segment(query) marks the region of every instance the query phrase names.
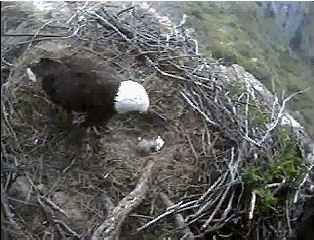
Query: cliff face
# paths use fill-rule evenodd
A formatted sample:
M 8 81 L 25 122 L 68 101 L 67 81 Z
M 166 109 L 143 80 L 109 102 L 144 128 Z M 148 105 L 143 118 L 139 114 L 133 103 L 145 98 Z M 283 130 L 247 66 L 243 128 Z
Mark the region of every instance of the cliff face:
M 289 40 L 293 38 L 297 29 L 298 29 L 299 25 L 303 22 L 304 18 L 308 12 L 309 5 L 305 2 L 261 2 L 259 5 L 265 9 L 265 17 L 270 17 L 274 18 L 277 23 L 281 28 L 282 32 L 280 33 L 284 36 Z
M 307 62 L 313 61 L 314 51 L 313 37 L 314 21 L 314 2 L 266 2 L 257 2 L 257 4 L 261 9 L 262 15 L 258 16 L 261 21 L 270 19 L 274 19 L 280 32 L 276 31 L 269 31 L 269 37 L 272 39 L 278 40 L 278 38 L 284 39 L 287 44 Z M 155 7 L 170 17 L 175 22 L 180 21 L 181 14 L 180 9 L 175 7 L 176 3 L 166 2 L 157 2 Z M 238 4 L 227 3 L 219 4 L 219 7 L 226 8 L 231 10 Z M 254 3 L 250 3 L 251 7 L 255 9 Z
M 284 38 L 292 49 L 304 59 L 307 63 L 313 63 L 314 50 L 313 49 L 313 35 L 314 21 L 313 17 L 314 11 L 314 2 L 260 2 L 257 4 L 264 9 L 264 18 L 273 18 L 277 24 L 280 30 L 280 33 Z

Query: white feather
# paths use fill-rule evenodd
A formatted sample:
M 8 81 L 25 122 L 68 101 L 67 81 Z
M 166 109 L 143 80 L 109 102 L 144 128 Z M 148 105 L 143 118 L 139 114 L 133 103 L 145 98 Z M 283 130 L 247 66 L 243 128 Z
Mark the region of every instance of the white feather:
M 137 111 L 141 113 L 147 112 L 149 105 L 149 99 L 148 95 L 146 91 L 142 85 L 136 82 L 132 81 L 123 81 L 121 83 L 116 96 L 115 99 L 115 103 L 114 107 L 118 114 L 124 114 L 124 113 Z
M 37 80 L 36 75 L 32 72 L 30 68 L 27 68 L 27 70 L 28 78 L 33 82 L 37 82 Z
M 165 142 L 164 141 L 159 135 L 156 140 L 156 151 L 158 151 L 162 149 L 164 145 Z

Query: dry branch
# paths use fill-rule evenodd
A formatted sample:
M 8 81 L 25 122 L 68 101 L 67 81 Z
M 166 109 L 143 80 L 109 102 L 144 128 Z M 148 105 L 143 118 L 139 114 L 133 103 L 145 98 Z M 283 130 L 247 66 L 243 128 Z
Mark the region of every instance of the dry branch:
M 121 227 L 125 220 L 129 215 L 143 200 L 149 189 L 149 185 L 152 179 L 153 172 L 153 168 L 155 164 L 156 159 L 152 157 L 148 162 L 144 169 L 143 168 L 142 174 L 134 190 L 131 192 L 117 204 L 117 206 L 110 212 L 108 214 L 105 221 L 96 229 L 92 235 L 91 239 L 95 240 L 102 239 L 118 239 L 120 233 Z
M 188 227 L 185 222 L 184 219 L 181 214 L 175 214 L 175 220 L 178 228 L 182 234 L 182 238 L 180 239 L 185 239 L 190 240 L 195 239 L 195 237 L 194 235 Z M 165 193 L 161 192 L 160 194 L 161 198 L 167 207 L 168 208 L 172 207 L 174 204 Z

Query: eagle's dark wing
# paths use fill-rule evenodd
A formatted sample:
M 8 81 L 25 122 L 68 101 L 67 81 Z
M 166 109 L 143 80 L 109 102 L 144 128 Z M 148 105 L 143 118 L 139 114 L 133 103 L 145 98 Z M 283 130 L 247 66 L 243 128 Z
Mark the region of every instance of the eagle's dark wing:
M 88 72 L 75 72 L 67 65 L 47 59 L 43 59 L 35 68 L 35 74 L 39 74 L 42 79 L 42 85 L 44 90 L 50 97 L 52 101 L 60 105 L 69 111 L 88 112 L 88 121 L 95 123 L 97 122 L 101 122 L 110 118 L 115 113 L 114 106 L 114 99 L 119 87 L 119 82 L 108 79 L 100 79 L 98 75 L 92 71 Z

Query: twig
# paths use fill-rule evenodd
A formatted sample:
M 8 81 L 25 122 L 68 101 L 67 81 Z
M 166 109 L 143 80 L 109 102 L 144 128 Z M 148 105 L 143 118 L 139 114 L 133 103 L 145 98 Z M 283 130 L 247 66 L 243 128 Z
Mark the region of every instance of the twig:
M 1 34 L 1 37 L 34 37 L 35 34 L 31 33 L 12 33 L 8 34 L 4 33 L 5 34 Z M 65 35 L 61 35 L 49 34 L 37 34 L 36 37 L 47 37 L 52 38 L 56 37 L 58 38 L 62 37 L 66 37 Z
M 127 8 L 122 10 L 117 13 L 117 17 L 118 16 L 126 12 L 134 9 L 133 5 L 132 7 Z
M 153 217 L 140 214 L 133 213 L 135 214 L 130 214 L 130 217 L 143 218 L 151 220 L 153 219 Z
M 168 210 L 162 214 L 152 220 L 141 227 L 136 229 L 137 232 L 140 232 L 152 225 L 153 225 L 158 222 L 162 219 L 166 218 L 165 217 L 173 215 L 176 211 L 176 209 L 170 209 L 172 210 Z
M 130 42 L 131 40 L 121 32 L 120 31 L 117 27 L 110 23 L 104 18 L 95 12 L 91 12 L 89 13 L 95 16 L 99 19 L 105 24 L 109 26 L 117 32 L 126 42 Z
M 188 227 L 188 226 L 185 225 L 185 222 L 181 214 L 175 214 L 175 218 L 177 226 L 180 230 L 185 239 L 189 239 L 190 240 L 195 239 L 194 235 Z M 161 198 L 165 204 L 168 208 L 174 205 L 173 203 L 165 193 L 161 192 L 160 194 Z
M 162 75 L 168 77 L 173 78 L 178 80 L 189 81 L 188 79 L 180 76 L 178 76 L 171 74 L 165 72 L 160 69 L 148 56 L 145 56 L 146 59 L 157 71 L 158 72 Z
M 156 160 L 154 159 L 150 159 L 146 166 L 143 170 L 142 174 L 135 189 L 119 202 L 117 206 L 109 213 L 106 220 L 96 229 L 92 235 L 91 239 L 96 240 L 101 238 L 104 239 L 117 239 L 120 232 L 120 229 L 124 221 L 132 210 L 141 203 L 149 189 L 149 184 L 151 180 L 153 172 L 153 168 Z
M 44 41 L 56 39 L 66 39 L 71 38 L 77 34 L 81 28 L 85 27 L 87 25 L 82 25 L 80 26 L 71 34 L 67 36 L 55 37 L 38 38 L 36 38 L 34 39 L 21 42 L 15 43 L 15 45 L 20 45 L 32 42 L 39 41 Z
M 289 202 L 290 201 L 286 200 L 286 218 L 289 231 L 289 236 L 293 235 L 292 234 L 292 231 L 290 219 L 289 214 Z
M 191 149 L 193 153 L 195 158 L 198 159 L 199 159 L 199 158 L 196 152 L 190 137 L 188 133 L 189 132 L 186 132 L 186 136 Z
M 215 122 L 211 120 L 210 119 L 204 112 L 199 109 L 199 107 L 198 107 L 194 104 L 192 102 L 183 92 L 180 92 L 180 93 L 188 103 L 189 104 L 202 115 L 205 119 L 205 121 L 214 126 L 218 126 L 216 127 L 220 126 Z
M 295 96 L 298 94 L 304 93 L 305 92 L 311 89 L 309 88 L 307 88 L 307 89 L 296 92 L 292 94 L 288 97 L 285 99 L 284 99 L 281 107 L 277 115 L 277 116 L 276 120 L 272 123 L 272 125 L 266 132 L 260 141 L 257 142 L 257 145 L 260 146 L 266 140 L 269 135 L 276 127 L 281 119 L 283 115 L 283 112 L 285 108 L 286 103 L 290 100 Z
M 83 6 L 78 9 L 79 10 L 75 12 L 66 22 L 66 24 L 70 24 L 71 22 L 79 13 L 80 12 L 87 7 L 87 6 L 89 2 L 87 1 L 86 1 Z
M 39 198 L 43 200 L 48 204 L 54 209 L 65 215 L 65 216 L 69 218 L 69 217 L 63 209 L 62 209 L 49 199 L 40 195 L 39 194 Z M 36 188 L 37 190 L 37 187 Z
M 250 220 L 253 219 L 253 215 L 255 207 L 256 201 L 256 193 L 253 189 L 252 194 L 250 208 L 249 213 L 249 217 L 248 217 Z
M 231 187 L 231 185 L 228 185 L 228 186 L 221 198 L 214 210 L 210 216 L 202 226 L 201 229 L 204 230 L 206 229 L 213 219 L 217 213 L 220 209 L 221 206 L 225 200 L 225 199 L 227 196 Z
M 76 236 L 76 237 L 80 238 L 80 235 L 69 227 L 69 226 L 62 221 L 61 220 L 53 219 L 53 222 L 60 225 L 64 228 L 70 233 L 74 236 Z
M 41 26 L 34 35 L 31 40 L 31 42 L 29 46 L 27 47 L 30 48 L 34 40 L 42 29 L 46 26 L 50 24 L 55 21 L 57 21 L 55 19 L 51 19 L 51 20 Z

